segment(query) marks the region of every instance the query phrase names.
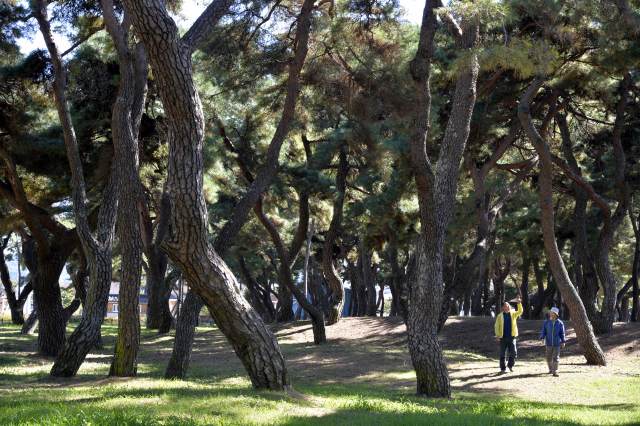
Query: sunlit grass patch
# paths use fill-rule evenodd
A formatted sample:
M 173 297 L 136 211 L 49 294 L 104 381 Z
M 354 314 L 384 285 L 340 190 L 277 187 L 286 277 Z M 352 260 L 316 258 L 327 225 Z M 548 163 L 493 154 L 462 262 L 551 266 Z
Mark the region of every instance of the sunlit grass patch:
M 336 341 L 320 347 L 293 339 L 283 342 L 282 347 L 295 393 L 255 391 L 245 372 L 219 331 L 207 327 L 197 336 L 187 381 L 163 379 L 174 336 L 143 329 L 137 378 L 107 378 L 118 326 L 109 323 L 103 327 L 104 350 L 91 352 L 75 379 L 51 380 L 48 375 L 53 359 L 24 354 L 37 349 L 37 336 L 21 336 L 18 329 L 0 328 L 0 343 L 5 344 L 8 337 L 10 349 L 0 354 L 0 387 L 0 426 L 95 425 L 362 425 L 531 425 L 548 424 L 575 426 L 598 424 L 621 426 L 640 424 L 640 382 L 637 375 L 638 363 L 627 361 L 602 368 L 567 363 L 559 381 L 553 382 L 539 372 L 545 365 L 538 361 L 519 362 L 517 372 L 506 376 L 497 374 L 497 360 L 462 350 L 445 352 L 452 380 L 453 400 L 415 397 L 415 377 L 406 345 L 363 344 L 354 340 Z M 518 392 L 517 387 L 527 385 L 533 390 L 529 393 Z M 511 385 L 512 392 L 504 393 L 501 386 Z

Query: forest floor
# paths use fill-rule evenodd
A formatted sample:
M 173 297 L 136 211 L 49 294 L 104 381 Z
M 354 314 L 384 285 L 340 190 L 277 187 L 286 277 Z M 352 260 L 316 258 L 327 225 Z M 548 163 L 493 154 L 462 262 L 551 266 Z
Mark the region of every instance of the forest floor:
M 598 424 L 631 426 L 640 424 L 640 324 L 616 324 L 612 333 L 598 338 L 610 364 L 605 367 L 588 366 L 582 357 L 570 322 L 566 323 L 568 344 L 561 356 L 560 377 L 549 377 L 543 356 L 545 351 L 538 339 L 542 321 L 519 321 L 518 358 L 514 373 L 499 374 L 497 358 L 498 343 L 493 339 L 493 318 L 450 318 L 439 336 L 447 359 L 452 387 L 452 400 L 422 399 L 415 396 L 415 377 L 407 347 L 406 329 L 400 318 L 347 318 L 326 329 L 328 343 L 320 347 L 314 345 L 309 321 L 273 325 L 272 329 L 278 337 L 295 393 L 286 393 L 254 391 L 242 366 L 221 333 L 214 327 L 198 327 L 187 381 L 162 380 L 171 351 L 173 335 L 162 336 L 143 330 L 137 378 L 106 378 L 118 326 L 103 325 L 104 350 L 91 352 L 75 379 L 57 380 L 47 378 L 53 359 L 33 355 L 37 348 L 37 336 L 22 336 L 16 326 L 0 325 L 0 425 L 134 425 L 267 424 L 288 425 L 381 424 L 522 425 L 551 424 L 571 426 Z
M 494 336 L 494 319 L 487 317 L 451 317 L 446 323 L 439 337 L 447 358 L 454 396 L 472 394 L 511 396 L 544 402 L 562 401 L 570 403 L 579 402 L 596 405 L 611 397 L 595 398 L 591 395 L 588 401 L 582 400 L 580 389 L 585 381 L 595 383 L 603 379 L 614 380 L 630 378 L 640 383 L 640 323 L 616 323 L 611 333 L 597 337 L 606 355 L 609 365 L 605 367 L 587 365 L 579 347 L 571 321 L 565 322 L 567 345 L 561 352 L 560 377 L 549 376 L 545 358 L 545 349 L 540 340 L 540 332 L 544 321 L 532 321 L 518 320 L 519 336 L 517 340 L 518 357 L 513 371 L 501 375 L 498 362 L 499 345 Z M 328 346 L 318 349 L 322 356 L 303 355 L 299 350 L 289 350 L 289 346 L 313 345 L 313 337 L 310 324 L 291 323 L 273 326 L 286 355 L 289 368 L 298 380 L 330 383 L 367 382 L 380 386 L 409 391 L 415 387 L 415 379 L 407 346 L 407 330 L 400 317 L 379 318 L 345 318 L 336 325 L 327 328 Z M 620 406 L 630 403 L 635 404 L 640 394 L 629 394 L 621 385 Z M 195 355 L 204 362 L 205 354 Z M 562 388 L 561 392 L 552 391 L 555 386 Z

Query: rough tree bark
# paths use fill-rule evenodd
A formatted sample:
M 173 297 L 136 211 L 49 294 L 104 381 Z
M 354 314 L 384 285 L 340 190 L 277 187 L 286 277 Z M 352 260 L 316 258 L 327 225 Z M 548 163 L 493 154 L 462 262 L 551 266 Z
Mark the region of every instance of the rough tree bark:
M 138 43 L 134 53 L 130 48 L 129 30 L 131 23 L 129 15 L 125 7 L 121 24 L 115 16 L 113 0 L 102 0 L 103 18 L 116 50 L 118 58 L 120 75 L 120 85 L 118 89 L 118 99 L 112 111 L 112 135 L 118 158 L 120 164 L 119 168 L 118 235 L 122 252 L 121 273 L 121 282 L 119 292 L 118 335 L 109 374 L 111 376 L 127 377 L 136 375 L 140 340 L 140 313 L 139 308 L 142 256 L 142 241 L 140 221 L 140 189 L 138 136 L 147 90 L 148 63 L 142 44 Z
M 181 309 L 180 316 L 176 328 L 176 337 L 172 354 L 165 373 L 165 379 L 184 379 L 189 364 L 193 346 L 193 342 L 195 335 L 195 329 L 198 323 L 200 313 L 203 303 L 194 292 L 188 292 Z
M 170 200 L 168 195 L 164 189 L 160 203 L 160 210 L 157 214 L 157 224 L 154 237 L 154 226 L 149 209 L 149 204 L 141 193 L 140 199 L 142 231 L 142 240 L 144 253 L 147 260 L 147 293 L 149 301 L 147 311 L 147 329 L 158 330 L 158 334 L 165 334 L 170 332 L 173 320 L 169 307 L 169 301 L 170 291 L 165 284 L 165 278 L 168 260 L 167 254 L 160 250 L 160 246 L 169 226 L 171 210 Z
M 475 206 L 478 223 L 476 243 L 473 251 L 467 260 L 457 268 L 453 282 L 449 285 L 445 286 L 443 298 L 443 303 L 440 313 L 438 328 L 439 332 L 446 321 L 452 304 L 466 293 L 472 289 L 475 272 L 478 267 L 484 264 L 493 223 L 499 212 L 516 190 L 520 184 L 528 175 L 538 161 L 537 156 L 517 164 L 508 164 L 502 165 L 496 164 L 515 139 L 522 126 L 518 123 L 512 125 L 509 132 L 497 149 L 479 170 L 467 151 L 463 156 L 472 178 L 476 197 Z M 512 181 L 501 193 L 495 203 L 490 197 L 488 209 L 486 199 L 485 180 L 489 172 L 496 166 L 505 169 L 520 169 Z
M 417 379 L 417 391 L 419 395 L 450 397 L 451 387 L 445 359 L 438 338 L 438 322 L 443 296 L 443 282 L 442 267 L 446 228 L 450 222 L 457 189 L 457 173 L 470 129 L 470 122 L 475 100 L 478 69 L 477 56 L 473 50 L 478 38 L 478 25 L 469 25 L 463 20 L 464 33 L 451 17 L 443 17 L 459 49 L 464 50 L 463 63 L 458 67 L 456 87 L 452 102 L 452 108 L 440 150 L 436 171 L 432 166 L 427 151 L 431 96 L 429 83 L 434 46 L 434 37 L 438 26 L 435 11 L 441 4 L 436 0 L 426 0 L 417 52 L 410 65 L 410 71 L 416 97 L 416 107 L 411 126 L 411 148 L 412 166 L 418 192 L 421 231 L 416 252 L 417 263 L 414 281 L 412 285 L 407 328 L 410 352 Z
M 100 335 L 100 329 L 105 315 L 111 279 L 111 250 L 113 245 L 118 199 L 119 158 L 123 154 L 116 143 L 116 156 L 107 185 L 103 193 L 97 228 L 97 237 L 93 236 L 85 203 L 86 197 L 83 170 L 74 129 L 66 99 L 66 68 L 52 34 L 48 18 L 47 1 L 37 0 L 35 15 L 49 52 L 55 75 L 53 89 L 55 104 L 64 134 L 72 176 L 72 196 L 76 228 L 86 256 L 91 273 L 90 285 L 83 316 L 81 321 L 58 354 L 50 373 L 52 377 L 67 377 L 74 376 L 88 353 Z M 119 91 L 119 97 L 126 95 Z M 116 110 L 111 120 L 115 120 Z M 39 264 L 38 271 L 43 267 Z M 112 123 L 122 122 L 118 120 Z
M 336 186 L 337 192 L 333 207 L 333 216 L 328 230 L 325 236 L 325 239 L 322 256 L 324 273 L 330 284 L 333 294 L 333 299 L 329 309 L 327 325 L 332 325 L 338 322 L 342 313 L 344 303 L 345 293 L 343 283 L 338 274 L 333 261 L 333 248 L 336 242 L 341 223 L 343 212 L 344 199 L 346 186 L 346 177 L 349 170 L 349 158 L 346 152 L 347 148 L 344 144 L 340 146 L 339 163 L 336 176 Z
M 574 231 L 576 235 L 577 250 L 584 273 L 584 306 L 596 333 L 606 333 L 611 331 L 615 316 L 617 301 L 617 286 L 609 262 L 609 255 L 615 233 L 627 214 L 631 199 L 629 185 L 625 177 L 626 160 L 621 140 L 631 73 L 627 72 L 620 83 L 620 99 L 617 105 L 612 140 L 615 157 L 615 178 L 618 191 L 618 204 L 613 214 L 610 207 L 603 198 L 599 196 L 589 182 L 583 178 L 580 168 L 573 155 L 570 135 L 565 115 L 558 114 L 557 122 L 561 131 L 563 151 L 566 161 L 554 156 L 553 161 L 574 181 L 573 186 L 576 192 L 576 204 L 574 210 Z M 603 210 L 604 222 L 593 257 L 589 253 L 586 229 L 585 213 L 589 197 Z M 598 311 L 598 282 L 602 285 L 604 296 L 600 311 Z
M 557 285 L 565 297 L 566 303 L 571 313 L 573 323 L 580 347 L 589 364 L 606 365 L 606 358 L 595 337 L 591 324 L 588 319 L 584 306 L 575 288 L 571 282 L 558 248 L 555 236 L 553 203 L 552 172 L 553 165 L 550 151 L 547 145 L 535 127 L 530 112 L 530 104 L 545 80 L 543 76 L 538 75 L 525 94 L 521 98 L 518 108 L 518 116 L 529 140 L 540 156 L 540 166 L 539 183 L 540 187 L 542 231 L 546 255 Z
M 216 240 L 216 248 L 209 243 L 208 218 L 203 187 L 203 167 L 204 115 L 192 75 L 191 56 L 195 50 L 228 11 L 233 0 L 214 0 L 182 38 L 175 23 L 166 10 L 162 1 L 125 0 L 125 4 L 147 53 L 165 110 L 169 132 L 168 190 L 172 206 L 172 226 L 161 247 L 178 266 L 190 285 L 192 292 L 206 304 L 215 321 L 243 363 L 255 388 L 280 390 L 290 388 L 289 377 L 276 339 L 241 294 L 234 276 L 222 258 L 246 219 L 247 215 L 259 198 L 276 171 L 280 148 L 293 120 L 299 89 L 299 77 L 306 54 L 313 2 L 305 1 L 298 19 L 296 37 L 282 116 L 270 145 L 265 165 L 243 198 L 236 204 L 231 218 Z M 173 349 L 180 345 L 176 342 Z
M 79 243 L 78 236 L 75 229 L 67 229 L 45 210 L 28 202 L 26 195 L 17 171 L 16 164 L 3 144 L 0 148 L 0 154 L 7 166 L 8 183 L 0 181 L 0 194 L 22 213 L 24 220 L 32 235 L 28 240 L 31 247 L 25 251 L 25 261 L 30 271 L 34 302 L 34 311 L 25 324 L 23 329 L 26 334 L 31 334 L 37 325 L 39 326 L 38 341 L 38 355 L 55 356 L 64 343 L 67 318 L 62 302 L 59 284 L 59 278 L 70 255 Z M 50 239 L 45 234 L 45 229 L 54 238 Z M 38 247 L 35 251 L 33 244 Z

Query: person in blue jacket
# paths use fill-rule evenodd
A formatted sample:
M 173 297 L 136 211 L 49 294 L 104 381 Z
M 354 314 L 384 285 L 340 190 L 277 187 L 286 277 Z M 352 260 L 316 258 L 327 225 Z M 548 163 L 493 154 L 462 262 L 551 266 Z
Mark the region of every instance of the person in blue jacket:
M 541 334 L 541 342 L 546 345 L 546 358 L 549 369 L 549 373 L 557 377 L 560 352 L 560 349 L 565 347 L 566 340 L 564 324 L 558 317 L 559 310 L 555 306 L 549 311 L 550 319 L 546 320 L 543 326 Z

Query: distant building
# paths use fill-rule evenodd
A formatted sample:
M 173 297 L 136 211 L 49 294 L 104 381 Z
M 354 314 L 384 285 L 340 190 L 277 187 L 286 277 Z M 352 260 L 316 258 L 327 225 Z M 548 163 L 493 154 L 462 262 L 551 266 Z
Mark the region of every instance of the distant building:
M 117 318 L 119 310 L 119 296 L 120 282 L 112 282 L 111 285 L 108 299 L 107 314 L 106 316 L 109 318 Z M 139 311 L 141 315 L 146 315 L 148 308 L 148 296 L 145 294 L 141 294 L 139 304 Z

